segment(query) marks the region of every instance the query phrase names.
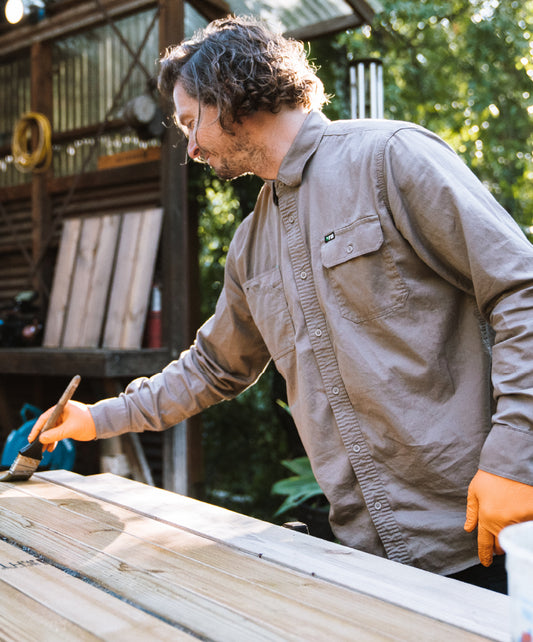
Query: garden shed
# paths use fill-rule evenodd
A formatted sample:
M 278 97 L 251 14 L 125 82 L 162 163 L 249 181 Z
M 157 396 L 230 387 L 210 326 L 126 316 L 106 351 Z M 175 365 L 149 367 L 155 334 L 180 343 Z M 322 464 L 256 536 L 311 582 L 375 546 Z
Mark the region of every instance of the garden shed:
M 23 2 L 28 15 L 16 25 L 0 19 L 0 300 L 4 321 L 0 350 L 0 422 L 2 442 L 17 425 L 17 412 L 25 400 L 45 408 L 55 401 L 73 373 L 83 376 L 78 399 L 89 402 L 118 393 L 131 378 L 155 373 L 189 345 L 197 326 L 197 260 L 196 215 L 188 209 L 184 142 L 175 128 L 164 126 L 167 115 L 154 87 L 160 53 L 212 19 L 232 13 L 258 15 L 290 35 L 305 40 L 370 23 L 378 3 L 374 0 L 70 0 Z M 141 480 L 152 482 L 155 465 L 164 488 L 192 495 L 201 481 L 200 434 L 193 419 L 166 432 L 152 454 L 135 438 L 106 444 L 105 458 L 127 457 Z M 145 319 L 161 294 L 161 332 L 147 338 Z M 43 152 L 34 162 L 20 161 L 12 148 L 15 140 L 29 154 Z M 88 461 L 94 453 L 95 445 L 87 447 Z M 101 311 L 96 321 L 90 315 L 97 309 Z M 124 295 L 133 282 L 136 290 Z M 129 336 L 117 336 L 127 327 Z

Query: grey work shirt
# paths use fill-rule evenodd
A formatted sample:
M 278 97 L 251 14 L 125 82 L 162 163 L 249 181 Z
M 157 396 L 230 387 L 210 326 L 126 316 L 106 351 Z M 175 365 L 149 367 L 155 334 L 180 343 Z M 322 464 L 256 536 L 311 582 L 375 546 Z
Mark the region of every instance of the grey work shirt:
M 286 381 L 290 407 L 317 479 L 331 504 L 330 521 L 338 539 L 348 546 L 446 575 L 477 563 L 476 534 L 463 531 L 467 486 L 478 468 L 533 485 L 533 249 L 517 225 L 444 142 L 426 130 L 407 123 L 371 120 L 330 122 L 315 111 L 308 116 L 282 164 L 277 180 L 264 185 L 253 213 L 238 228 L 228 254 L 224 288 L 214 315 L 199 331 L 194 345 L 157 375 L 133 381 L 123 395 L 91 406 L 99 438 L 131 430 L 162 430 L 220 400 L 233 397 L 255 381 L 271 358 Z

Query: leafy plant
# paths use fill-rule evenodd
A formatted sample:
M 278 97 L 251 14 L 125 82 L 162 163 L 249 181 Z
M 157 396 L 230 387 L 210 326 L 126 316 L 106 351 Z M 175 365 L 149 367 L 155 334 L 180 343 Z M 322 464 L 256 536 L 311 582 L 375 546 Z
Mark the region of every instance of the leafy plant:
M 343 33 L 336 38 L 338 44 L 343 44 L 348 58 L 380 57 L 384 66 L 385 117 L 418 122 L 437 133 L 453 147 L 501 203 L 528 232 L 533 222 L 533 161 L 531 152 L 533 140 L 533 113 L 531 81 L 533 76 L 532 0 L 502 2 L 497 0 L 444 0 L 438 3 L 427 0 L 382 0 L 383 11 L 377 14 L 372 24 L 359 30 Z
M 308 458 L 304 456 L 291 460 L 285 460 L 281 463 L 294 474 L 294 475 L 276 482 L 272 487 L 272 494 L 285 495 L 286 498 L 277 511 L 274 516 L 276 517 L 298 506 L 315 497 L 322 496 L 322 491 L 315 478 Z

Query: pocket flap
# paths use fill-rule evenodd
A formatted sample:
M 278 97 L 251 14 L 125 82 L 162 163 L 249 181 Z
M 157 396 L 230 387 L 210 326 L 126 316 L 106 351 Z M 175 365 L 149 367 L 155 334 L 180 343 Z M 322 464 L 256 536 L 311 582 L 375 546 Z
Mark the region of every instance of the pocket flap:
M 332 240 L 323 243 L 321 249 L 321 254 L 322 262 L 325 267 L 330 268 L 352 259 L 356 257 L 377 251 L 381 246 L 383 242 L 383 234 L 378 216 L 371 216 L 354 221 L 348 225 L 334 232 L 335 236 Z

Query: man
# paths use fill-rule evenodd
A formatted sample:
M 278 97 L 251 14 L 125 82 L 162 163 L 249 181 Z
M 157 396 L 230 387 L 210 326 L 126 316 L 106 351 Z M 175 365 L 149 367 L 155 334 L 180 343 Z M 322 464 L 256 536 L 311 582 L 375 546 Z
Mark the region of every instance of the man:
M 442 140 L 414 124 L 389 121 L 330 122 L 319 112 L 326 99 L 322 85 L 305 58 L 302 45 L 270 33 L 253 19 L 230 18 L 213 23 L 197 36 L 168 51 L 161 63 L 160 90 L 174 100 L 176 124 L 188 135 L 189 157 L 207 163 L 225 180 L 251 171 L 265 181 L 253 213 L 240 226 L 229 249 L 224 286 L 214 316 L 199 330 L 194 345 L 159 374 L 132 382 L 123 395 L 88 406 L 70 401 L 59 426 L 39 437 L 44 445 L 66 437 L 83 439 L 103 438 L 129 431 L 163 430 L 217 402 L 234 397 L 257 380 L 271 358 L 286 381 L 289 403 L 315 475 L 331 505 L 330 522 L 339 540 L 346 545 L 435 572 L 474 580 L 501 550 L 496 537 L 504 525 L 533 518 L 533 375 L 529 357 L 533 352 L 533 248 L 510 217 Z M 35 440 L 47 413 L 30 435 Z M 476 559 L 476 525 L 481 566 Z

